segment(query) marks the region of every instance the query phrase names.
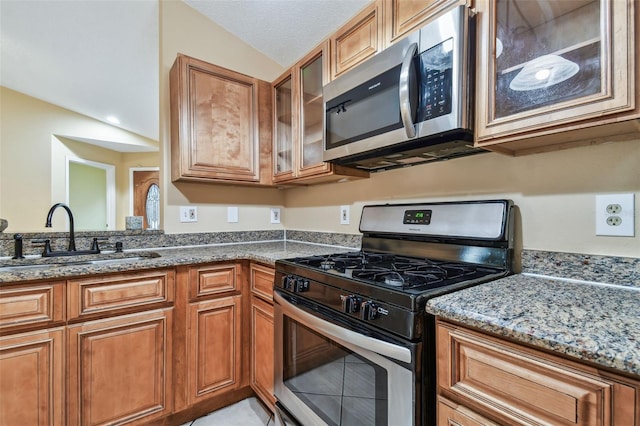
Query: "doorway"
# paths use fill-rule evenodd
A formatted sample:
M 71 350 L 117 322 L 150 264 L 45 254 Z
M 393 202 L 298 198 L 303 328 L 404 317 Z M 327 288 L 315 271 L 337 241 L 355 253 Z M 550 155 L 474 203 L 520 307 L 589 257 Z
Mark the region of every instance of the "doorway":
M 160 221 L 160 198 L 159 175 L 159 169 L 131 169 L 131 182 L 133 202 L 133 216 L 143 216 L 143 229 L 159 229 Z
M 74 214 L 75 230 L 115 230 L 115 166 L 76 158 L 67 157 L 67 203 Z

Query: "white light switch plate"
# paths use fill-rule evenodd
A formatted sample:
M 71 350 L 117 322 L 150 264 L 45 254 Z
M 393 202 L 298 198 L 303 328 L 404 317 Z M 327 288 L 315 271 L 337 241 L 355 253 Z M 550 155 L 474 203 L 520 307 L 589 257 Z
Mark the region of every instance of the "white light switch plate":
M 184 223 L 187 222 L 197 222 L 197 207 L 193 206 L 180 206 L 180 222 Z
M 273 224 L 277 224 L 281 223 L 281 213 L 280 208 L 271 208 L 270 211 L 270 222 Z
M 236 223 L 239 221 L 238 216 L 238 207 L 228 207 L 227 217 L 227 221 L 230 223 Z
M 634 223 L 635 219 L 634 214 L 634 193 L 628 193 L 626 194 L 612 194 L 596 195 L 596 235 L 605 236 L 634 236 Z
M 344 206 L 340 206 L 340 224 L 349 224 L 350 222 L 350 207 L 347 205 L 342 205 Z

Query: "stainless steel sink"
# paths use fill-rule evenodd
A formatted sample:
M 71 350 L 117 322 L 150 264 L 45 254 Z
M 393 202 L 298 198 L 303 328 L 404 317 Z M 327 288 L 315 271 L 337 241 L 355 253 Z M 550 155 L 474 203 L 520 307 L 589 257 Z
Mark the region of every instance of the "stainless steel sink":
M 143 254 L 133 254 L 127 257 L 122 257 L 90 258 L 87 256 L 78 256 L 77 260 L 72 257 L 61 258 L 53 263 L 50 258 L 44 259 L 45 258 L 26 259 L 18 261 L 9 261 L 4 264 L 0 264 L 0 272 L 11 272 L 43 270 L 54 268 L 61 268 L 86 265 L 117 265 L 143 261 L 149 259 L 160 257 L 159 254 L 152 252 L 146 252 Z M 106 256 L 110 256 L 108 253 Z
M 35 270 L 41 270 L 61 266 L 57 264 L 30 264 L 28 265 L 12 265 L 0 266 L 0 272 L 24 271 Z

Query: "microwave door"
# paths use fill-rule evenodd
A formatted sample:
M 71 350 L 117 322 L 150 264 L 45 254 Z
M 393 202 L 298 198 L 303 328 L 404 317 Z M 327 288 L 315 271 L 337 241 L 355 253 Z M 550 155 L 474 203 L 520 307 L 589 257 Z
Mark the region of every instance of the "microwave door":
M 377 76 L 326 102 L 325 121 L 325 161 L 378 149 L 416 137 L 414 119 L 416 112 L 418 99 L 417 76 L 417 68 L 415 57 L 417 46 L 412 44 L 407 50 L 403 61 Z

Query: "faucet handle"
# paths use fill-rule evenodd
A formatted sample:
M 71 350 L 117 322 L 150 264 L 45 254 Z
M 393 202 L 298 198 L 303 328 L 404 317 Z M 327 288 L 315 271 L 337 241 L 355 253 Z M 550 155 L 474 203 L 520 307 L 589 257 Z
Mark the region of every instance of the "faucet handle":
M 91 251 L 95 251 L 100 254 L 100 250 L 99 246 L 98 241 L 108 241 L 109 238 L 107 237 L 94 237 L 93 240 L 91 248 Z
M 32 243 L 39 244 L 44 244 L 44 247 L 42 255 L 44 257 L 46 257 L 50 255 L 52 251 L 49 239 L 36 239 L 32 240 Z

